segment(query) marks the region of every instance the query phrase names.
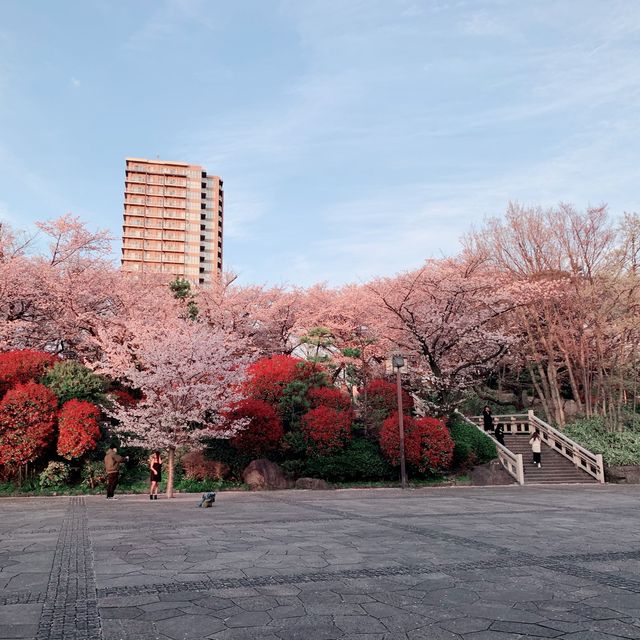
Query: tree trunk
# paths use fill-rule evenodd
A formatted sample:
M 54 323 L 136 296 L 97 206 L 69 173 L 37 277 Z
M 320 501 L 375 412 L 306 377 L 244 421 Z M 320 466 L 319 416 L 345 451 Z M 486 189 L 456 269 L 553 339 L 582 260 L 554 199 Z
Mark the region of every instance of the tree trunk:
M 173 496 L 174 479 L 175 461 L 175 447 L 170 447 L 168 450 L 168 464 L 167 485 L 166 492 L 167 498 L 172 498 Z

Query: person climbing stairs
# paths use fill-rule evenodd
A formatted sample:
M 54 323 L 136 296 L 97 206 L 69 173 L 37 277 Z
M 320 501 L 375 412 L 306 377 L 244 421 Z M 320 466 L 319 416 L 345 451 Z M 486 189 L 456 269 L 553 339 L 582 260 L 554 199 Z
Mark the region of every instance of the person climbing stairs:
M 582 483 L 596 483 L 597 481 L 594 477 L 574 465 L 572 461 L 554 450 L 543 441 L 541 445 L 541 468 L 533 464 L 531 447 L 529 441 L 531 434 L 505 434 L 505 446 L 512 452 L 523 456 L 525 479 L 525 484 Z

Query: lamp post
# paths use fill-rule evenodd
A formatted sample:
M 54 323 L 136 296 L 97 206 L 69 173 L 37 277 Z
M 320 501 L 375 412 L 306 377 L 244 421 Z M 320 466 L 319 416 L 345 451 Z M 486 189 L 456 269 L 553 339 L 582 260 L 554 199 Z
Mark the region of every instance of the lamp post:
M 404 490 L 407 486 L 407 479 L 405 457 L 404 432 L 402 394 L 400 369 L 405 366 L 405 361 L 402 355 L 396 354 L 392 356 L 392 365 L 396 370 L 397 393 L 398 415 L 399 440 L 400 460 L 401 485 Z

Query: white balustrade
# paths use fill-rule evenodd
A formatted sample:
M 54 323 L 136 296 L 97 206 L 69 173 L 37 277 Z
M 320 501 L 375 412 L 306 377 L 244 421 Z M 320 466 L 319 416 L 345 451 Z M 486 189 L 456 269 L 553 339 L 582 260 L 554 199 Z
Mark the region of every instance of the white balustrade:
M 514 453 L 504 446 L 496 441 L 494 441 L 497 451 L 499 460 L 505 469 L 520 485 L 524 485 L 524 469 L 522 455 Z M 459 416 L 469 424 L 480 430 L 486 437 L 490 438 L 490 436 L 484 432 L 482 425 L 482 416 L 478 423 L 478 415 L 470 419 L 458 412 Z M 510 426 L 516 426 L 516 421 L 509 422 Z M 505 426 L 505 433 L 507 431 Z
M 534 415 L 534 412 L 530 410 L 528 414 L 531 432 L 537 427 L 541 435 L 543 442 L 552 449 L 572 461 L 576 467 L 584 471 L 593 477 L 601 483 L 605 483 L 603 458 L 601 454 L 595 454 L 589 451 L 550 425 Z
M 532 409 L 526 414 L 507 414 L 493 416 L 493 425 L 500 424 L 504 427 L 505 434 L 514 435 L 520 434 L 529 436 L 537 428 L 541 435 L 542 441 L 552 449 L 572 461 L 575 466 L 592 476 L 601 483 L 605 483 L 604 472 L 604 466 L 602 455 L 592 453 L 535 415 Z M 483 416 L 474 416 L 467 420 L 483 431 Z

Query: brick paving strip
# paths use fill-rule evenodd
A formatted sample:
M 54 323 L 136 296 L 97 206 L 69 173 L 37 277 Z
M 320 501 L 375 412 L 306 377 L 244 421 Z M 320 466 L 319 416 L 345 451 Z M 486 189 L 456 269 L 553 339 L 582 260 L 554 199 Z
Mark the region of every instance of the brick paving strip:
M 58 537 L 38 631 L 35 640 L 99 640 L 103 638 L 97 604 L 96 585 L 92 554 L 87 525 L 87 512 L 84 497 L 72 497 Z
M 3 598 L 0 598 L 0 606 L 23 604 L 43 603 L 45 599 L 45 594 L 41 592 L 19 592 Z
M 388 577 L 402 575 L 416 576 L 434 574 L 454 575 L 461 572 L 480 571 L 488 569 L 523 567 L 538 567 L 576 577 L 587 579 L 602 585 L 613 587 L 635 593 L 640 593 L 640 581 L 633 580 L 568 564 L 566 560 L 587 562 L 611 559 L 640 558 L 639 550 L 625 553 L 576 555 L 541 558 L 522 553 L 500 559 L 474 562 L 437 565 L 390 566 L 373 569 L 355 569 L 297 574 L 286 574 L 239 578 L 215 579 L 205 579 L 196 581 L 161 583 L 103 588 L 98 590 L 98 597 L 150 595 L 262 587 L 278 585 L 331 582 L 337 580 Z

